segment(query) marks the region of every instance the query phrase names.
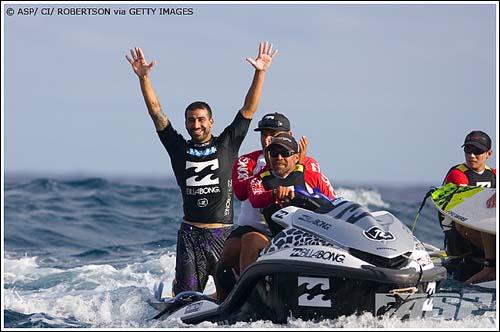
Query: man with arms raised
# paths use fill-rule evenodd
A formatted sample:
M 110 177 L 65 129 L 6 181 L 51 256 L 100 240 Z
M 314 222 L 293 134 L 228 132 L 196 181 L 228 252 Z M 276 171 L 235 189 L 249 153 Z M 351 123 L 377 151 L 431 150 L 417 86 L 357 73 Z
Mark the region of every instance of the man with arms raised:
M 209 275 L 214 276 L 217 263 L 233 217 L 231 170 L 233 163 L 237 157 L 239 148 L 248 130 L 249 125 L 258 105 L 266 72 L 277 52 L 272 50 L 272 44 L 266 42 L 260 44 L 257 59 L 246 59 L 255 69 L 254 77 L 243 106 L 239 111 L 231 124 L 217 137 L 213 136 L 212 129 L 214 121 L 210 107 L 206 102 L 193 102 L 185 109 L 185 127 L 192 139 L 186 140 L 175 130 L 163 111 L 159 101 L 155 94 L 148 74 L 154 65 L 155 61 L 148 64 L 141 49 L 131 50 L 131 57 L 126 57 L 139 79 L 142 93 L 149 113 L 154 123 L 160 139 L 169 155 L 176 179 L 182 193 L 184 216 L 177 238 L 176 267 L 175 280 L 172 289 L 174 295 L 186 290 L 203 291 Z

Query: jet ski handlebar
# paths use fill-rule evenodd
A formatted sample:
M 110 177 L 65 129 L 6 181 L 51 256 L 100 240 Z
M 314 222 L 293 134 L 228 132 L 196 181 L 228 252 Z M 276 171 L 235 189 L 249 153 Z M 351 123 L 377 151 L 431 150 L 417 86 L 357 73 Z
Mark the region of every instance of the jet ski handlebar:
M 312 193 L 308 192 L 305 188 L 297 187 L 295 190 L 295 198 L 291 200 L 289 205 L 298 207 L 315 212 L 320 213 L 325 213 L 329 211 L 333 208 L 332 201 L 325 195 L 316 189 L 314 189 Z
M 288 203 L 281 206 L 275 205 L 267 209 L 263 209 L 262 212 L 271 232 L 272 236 L 274 236 L 283 230 L 283 226 L 272 220 L 272 216 L 274 213 L 287 206 L 293 206 L 312 211 L 313 212 L 323 214 L 328 212 L 334 208 L 331 200 L 327 196 L 316 190 L 311 193 L 304 188 L 300 187 L 295 187 L 295 196 Z

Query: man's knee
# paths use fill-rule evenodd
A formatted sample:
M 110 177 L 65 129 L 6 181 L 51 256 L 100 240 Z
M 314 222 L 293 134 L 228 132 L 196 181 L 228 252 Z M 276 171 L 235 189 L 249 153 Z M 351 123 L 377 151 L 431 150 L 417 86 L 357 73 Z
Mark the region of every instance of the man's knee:
M 255 232 L 251 232 L 246 234 L 242 237 L 241 245 L 242 249 L 240 256 L 240 269 L 241 273 L 252 263 L 256 261 L 258 257 L 261 250 L 266 246 L 269 241 L 267 237 L 261 233 Z
M 219 262 L 224 265 L 229 267 L 238 265 L 240 252 L 241 248 L 241 239 L 239 238 L 231 238 L 227 239 L 224 245 L 223 251 Z
M 482 243 L 481 233 L 480 232 L 461 225 L 456 223 L 455 227 L 457 230 L 462 236 L 464 238 L 471 242 L 476 248 L 482 249 L 483 246 Z
M 217 291 L 217 294 L 220 300 L 224 300 L 236 283 L 236 278 L 234 273 L 231 267 L 226 265 L 222 262 L 217 265 L 215 279 Z
M 268 243 L 269 242 L 268 238 L 264 235 L 258 232 L 250 232 L 242 236 L 241 241 L 241 247 L 244 248 L 245 253 L 247 250 L 254 251 L 259 251 L 265 247 Z

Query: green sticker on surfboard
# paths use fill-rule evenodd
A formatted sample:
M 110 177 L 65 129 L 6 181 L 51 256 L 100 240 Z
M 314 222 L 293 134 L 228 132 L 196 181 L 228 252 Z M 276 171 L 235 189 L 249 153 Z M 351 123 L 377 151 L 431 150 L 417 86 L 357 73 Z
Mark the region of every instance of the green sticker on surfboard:
M 431 196 L 433 202 L 436 208 L 442 213 L 458 223 L 475 230 L 492 234 L 496 234 L 496 208 L 488 208 L 485 202 L 496 193 L 496 189 L 492 188 L 468 186 L 460 186 L 450 183 L 435 190 Z

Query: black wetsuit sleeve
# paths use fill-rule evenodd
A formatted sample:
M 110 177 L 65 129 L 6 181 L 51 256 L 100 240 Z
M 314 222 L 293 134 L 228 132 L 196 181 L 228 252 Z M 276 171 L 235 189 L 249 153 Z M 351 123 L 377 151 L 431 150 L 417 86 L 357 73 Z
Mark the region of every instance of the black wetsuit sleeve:
M 187 143 L 183 136 L 176 131 L 171 124 L 170 120 L 167 127 L 161 131 L 157 132 L 161 142 L 167 151 L 169 155 L 172 159 L 178 156 L 183 155 L 186 149 Z
M 182 189 L 183 185 L 183 173 L 185 165 L 185 156 L 187 148 L 187 142 L 172 126 L 170 121 L 168 125 L 164 130 L 157 132 L 160 139 L 163 145 L 167 151 L 169 155 L 172 167 L 178 184 Z
M 236 116 L 230 125 L 226 127 L 219 137 L 220 144 L 231 150 L 232 153 L 238 154 L 239 149 L 248 131 L 252 119 L 247 119 L 242 116 L 241 112 L 237 112 Z

